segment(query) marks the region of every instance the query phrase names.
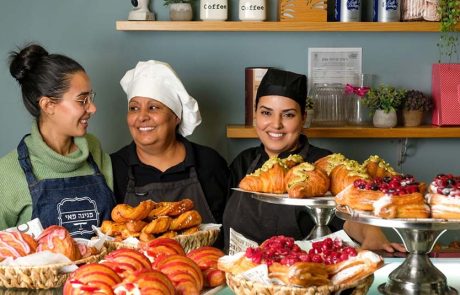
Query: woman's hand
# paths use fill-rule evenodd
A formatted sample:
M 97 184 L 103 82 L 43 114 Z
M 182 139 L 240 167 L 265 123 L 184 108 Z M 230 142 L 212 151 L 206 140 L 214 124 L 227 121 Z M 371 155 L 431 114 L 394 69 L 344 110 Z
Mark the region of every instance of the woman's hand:
M 346 221 L 344 225 L 345 230 L 352 238 L 361 243 L 361 248 L 369 250 L 383 250 L 392 253 L 396 251 L 401 252 L 406 252 L 404 245 L 400 243 L 390 243 L 380 228 L 374 226 L 348 221 Z

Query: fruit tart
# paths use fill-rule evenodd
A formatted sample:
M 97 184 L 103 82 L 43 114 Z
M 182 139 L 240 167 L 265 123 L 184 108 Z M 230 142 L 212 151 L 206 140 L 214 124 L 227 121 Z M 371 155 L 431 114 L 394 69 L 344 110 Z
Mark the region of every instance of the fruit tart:
M 448 219 L 460 219 L 460 176 L 454 176 L 451 174 L 438 174 L 431 183 L 429 187 L 429 193 L 426 195 L 427 201 L 431 207 L 431 213 L 433 218 Z

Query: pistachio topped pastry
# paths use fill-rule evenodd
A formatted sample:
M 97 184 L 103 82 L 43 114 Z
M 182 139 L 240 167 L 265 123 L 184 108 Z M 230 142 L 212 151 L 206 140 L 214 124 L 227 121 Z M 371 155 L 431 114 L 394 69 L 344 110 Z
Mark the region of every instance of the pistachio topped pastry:
M 261 168 L 257 169 L 254 173 L 246 175 L 240 182 L 239 188 L 249 191 L 257 192 L 272 193 L 277 193 L 281 194 L 286 192 L 284 178 L 288 170 L 286 163 L 277 157 L 272 157 L 263 164 Z
M 390 176 L 399 175 L 391 166 L 380 157 L 377 155 L 371 155 L 369 158 L 364 161 L 362 165 L 371 178 Z
M 338 153 L 334 153 L 319 159 L 314 164 L 315 166 L 324 171 L 329 175 L 334 168 L 338 165 L 342 163 L 348 159 L 342 154 Z
M 290 198 L 308 198 L 313 197 L 324 196 L 329 189 L 330 182 L 329 178 L 326 173 L 322 170 L 307 162 L 304 162 L 290 169 L 287 174 L 285 179 L 287 191 Z

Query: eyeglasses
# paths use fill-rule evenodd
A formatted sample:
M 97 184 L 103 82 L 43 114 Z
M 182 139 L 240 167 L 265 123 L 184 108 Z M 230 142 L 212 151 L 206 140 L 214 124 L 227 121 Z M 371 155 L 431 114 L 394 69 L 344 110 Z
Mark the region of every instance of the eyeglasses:
M 96 93 L 91 91 L 87 94 L 84 94 L 80 95 L 85 97 L 78 99 L 74 100 L 80 103 L 80 104 L 86 108 L 92 103 L 94 103 Z

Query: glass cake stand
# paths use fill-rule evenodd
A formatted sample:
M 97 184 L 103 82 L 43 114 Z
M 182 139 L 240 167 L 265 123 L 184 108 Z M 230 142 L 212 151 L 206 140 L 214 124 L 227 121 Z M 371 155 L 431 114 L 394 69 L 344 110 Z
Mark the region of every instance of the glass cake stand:
M 301 199 L 289 198 L 287 194 L 277 194 L 253 192 L 248 191 L 237 188 L 233 188 L 233 190 L 248 193 L 253 198 L 265 202 L 274 204 L 296 206 L 305 206 L 309 214 L 315 222 L 315 226 L 310 232 L 304 240 L 311 240 L 322 237 L 331 233 L 332 233 L 328 225 L 334 215 L 336 208 L 336 204 L 333 196 L 318 197 Z
M 422 295 L 435 294 L 441 295 L 446 294 L 459 294 L 454 288 L 448 286 L 446 276 L 439 270 L 435 267 L 428 256 L 439 237 L 448 230 L 456 230 L 460 229 L 460 220 L 455 220 L 451 221 L 442 219 L 433 219 L 429 218 L 419 219 L 385 219 L 371 215 L 367 213 L 354 211 L 344 206 L 337 206 L 336 215 L 340 218 L 346 220 L 383 227 L 393 228 L 401 238 L 409 254 L 402 264 L 390 273 L 388 281 L 378 287 L 379 291 L 385 294 L 418 294 Z

